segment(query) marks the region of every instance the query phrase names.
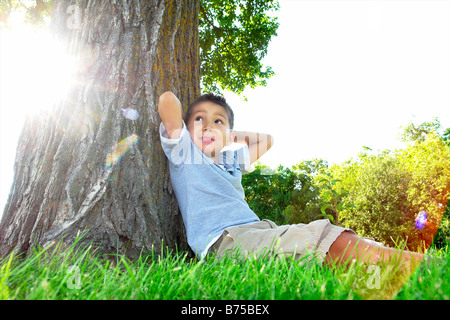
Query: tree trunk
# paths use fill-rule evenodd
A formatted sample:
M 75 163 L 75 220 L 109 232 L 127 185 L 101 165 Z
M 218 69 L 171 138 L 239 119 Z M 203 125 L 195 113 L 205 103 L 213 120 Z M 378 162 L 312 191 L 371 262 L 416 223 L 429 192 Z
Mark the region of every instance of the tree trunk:
M 70 52 L 76 55 L 81 64 L 78 68 L 77 81 L 65 100 L 46 113 L 28 118 L 20 138 L 16 156 L 14 181 L 0 226 L 0 255 L 5 256 L 15 248 L 17 253 L 27 253 L 38 244 L 45 246 L 53 241 L 71 245 L 79 233 L 86 233 L 81 242 L 90 242 L 105 253 L 119 253 L 131 258 L 136 257 L 141 251 L 160 250 L 161 244 L 186 250 L 187 244 L 184 226 L 170 182 L 168 164 L 160 145 L 157 106 L 159 95 L 168 90 L 175 92 L 185 108 L 200 92 L 198 33 L 199 0 L 80 0 L 76 1 L 58 0 L 54 5 L 51 24 L 53 32 L 58 38 L 67 41 Z M 131 109 L 138 112 L 138 118 L 125 116 Z

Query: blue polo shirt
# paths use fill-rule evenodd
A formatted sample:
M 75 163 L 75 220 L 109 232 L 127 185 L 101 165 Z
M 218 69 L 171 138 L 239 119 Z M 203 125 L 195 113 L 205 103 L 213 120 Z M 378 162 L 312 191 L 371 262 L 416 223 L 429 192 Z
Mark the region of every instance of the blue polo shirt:
M 186 126 L 183 121 L 183 127 L 179 139 L 169 139 L 163 122 L 160 126 L 160 136 L 162 147 L 169 160 L 171 181 L 183 219 L 187 235 L 188 244 L 198 257 L 202 256 L 221 234 L 223 230 L 229 227 L 257 222 L 261 219 L 250 209 L 244 198 L 245 194 L 241 183 L 242 171 L 248 166 L 249 153 L 247 145 L 237 150 L 224 148 L 219 156 L 219 164 L 217 164 L 194 145 Z

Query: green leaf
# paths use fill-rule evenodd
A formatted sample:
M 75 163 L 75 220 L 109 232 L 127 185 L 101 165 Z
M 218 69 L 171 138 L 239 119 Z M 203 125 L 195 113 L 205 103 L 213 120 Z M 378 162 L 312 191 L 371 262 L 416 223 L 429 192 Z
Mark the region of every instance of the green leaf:
M 199 25 L 201 76 L 204 91 L 210 91 L 218 93 L 222 90 L 229 90 L 240 95 L 246 87 L 266 86 L 266 80 L 275 75 L 270 67 L 264 67 L 261 61 L 266 56 L 268 45 L 272 37 L 276 35 L 279 24 L 276 18 L 271 13 L 280 9 L 277 1 L 265 0 L 244 1 L 240 0 L 201 0 L 201 4 Z
M 326 214 L 326 211 L 324 210 L 329 209 L 333 210 L 332 209 L 332 206 L 328 204 L 325 205 L 320 208 L 320 209 L 323 214 Z

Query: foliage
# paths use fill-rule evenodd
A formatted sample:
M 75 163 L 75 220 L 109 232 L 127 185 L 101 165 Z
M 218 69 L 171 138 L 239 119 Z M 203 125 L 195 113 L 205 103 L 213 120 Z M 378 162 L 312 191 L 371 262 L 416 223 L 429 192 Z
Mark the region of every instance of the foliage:
M 446 246 L 450 245 L 450 196 L 446 207 L 440 223 L 439 228 L 433 240 L 433 245 L 439 248 L 442 248 Z
M 345 200 L 345 197 L 349 195 L 349 192 L 339 186 L 342 181 L 338 179 L 334 179 L 329 172 L 324 172 L 325 177 L 321 176 L 318 183 L 322 190 L 321 194 L 321 198 L 323 199 L 320 203 L 322 215 L 318 215 L 328 219 L 332 221 L 335 225 L 339 225 L 339 215 L 341 211 L 350 208 L 355 208 L 354 205 Z M 331 213 L 327 212 L 328 209 Z
M 220 92 L 219 88 L 228 90 L 241 94 L 247 85 L 253 88 L 260 85 L 266 86 L 266 80 L 274 74 L 270 67 L 264 68 L 261 61 L 267 53 L 267 48 L 271 38 L 275 35 L 278 27 L 277 18 L 270 16 L 270 12 L 278 10 L 279 6 L 277 1 L 269 0 L 257 0 L 253 1 L 241 0 L 202 0 L 200 12 L 200 53 L 202 82 L 205 91 Z
M 246 200 L 252 210 L 262 219 L 269 219 L 279 224 L 283 224 L 308 223 L 317 219 L 320 212 L 319 197 L 320 191 L 314 180 L 314 176 L 323 168 L 328 166 L 325 161 L 316 159 L 311 161 L 304 161 L 292 167 L 291 169 L 280 166 L 272 173 L 268 175 L 263 173 L 269 171 L 266 165 L 257 164 L 253 172 L 243 176 L 242 182 L 246 196 Z
M 9 20 L 11 13 L 18 11 L 22 11 L 25 15 L 26 21 L 36 26 L 41 26 L 45 24 L 47 19 L 50 15 L 53 4 L 53 0 L 38 0 L 34 1 L 16 0 L 9 0 L 5 1 L 0 1 L 0 26 L 4 25 L 6 28 L 9 24 Z
M 340 179 L 344 188 L 349 192 L 346 200 L 353 204 L 356 208 L 348 208 L 341 213 L 342 224 L 352 229 L 358 234 L 362 236 L 372 237 L 388 245 L 392 245 L 397 239 L 398 234 L 402 239 L 409 233 L 404 227 L 403 211 L 407 210 L 408 204 L 406 193 L 408 186 L 407 181 L 408 177 L 390 152 L 386 151 L 378 155 L 360 154 L 359 159 L 355 161 L 350 161 L 340 166 L 336 165 L 331 168 L 332 174 Z
M 339 178 L 349 193 L 346 199 L 357 207 L 345 210 L 341 216 L 344 221 L 345 226 L 352 228 L 360 235 L 372 237 L 388 245 L 393 245 L 399 239 L 406 240 L 409 248 L 414 251 L 423 246 L 429 247 L 437 231 L 449 198 L 450 188 L 450 150 L 443 139 L 431 130 L 424 138 L 422 134 L 415 136 L 420 137 L 404 149 L 393 152 L 385 151 L 377 155 L 360 154 L 358 159 L 349 161 L 342 165 L 336 165 L 330 168 L 334 176 Z M 415 222 L 418 214 L 424 210 L 428 216 L 425 227 L 421 229 L 417 228 Z
M 243 183 L 250 208 L 261 218 L 268 218 L 279 224 L 307 223 L 322 218 L 327 218 L 336 224 L 351 228 L 361 236 L 370 237 L 390 246 L 405 240 L 410 250 L 417 250 L 423 246 L 429 247 L 432 242 L 439 247 L 444 247 L 450 240 L 450 146 L 446 137 L 447 129 L 442 136 L 436 133 L 440 128 L 440 123 L 436 120 L 418 125 L 412 124 L 405 128 L 403 136 L 405 141 L 409 141 L 409 145 L 402 150 L 392 151 L 386 150 L 376 154 L 366 147 L 357 157 L 331 167 L 323 160 L 303 161 L 290 169 L 281 167 L 271 175 L 260 175 L 265 166 L 257 165 L 254 173 L 244 176 Z M 419 228 L 415 223 L 420 212 L 426 212 L 427 218 L 423 227 Z
M 269 42 L 276 34 L 279 24 L 276 17 L 270 14 L 280 9 L 277 0 L 200 0 L 199 25 L 200 67 L 201 80 L 204 91 L 219 93 L 223 90 L 229 90 L 240 95 L 246 87 L 265 86 L 267 79 L 274 75 L 272 68 L 263 66 L 262 59 L 266 56 Z M 39 0 L 33 1 L 9 0 L 0 2 L 0 25 L 8 26 L 8 21 L 12 12 L 21 11 L 25 13 L 27 21 L 35 25 L 44 25 L 50 16 L 53 0 Z
M 401 136 L 401 139 L 406 142 L 413 142 L 417 141 L 421 142 L 425 141 L 428 135 L 432 132 L 439 133 L 441 126 L 440 122 L 437 118 L 433 118 L 432 121 L 424 122 L 420 124 L 410 123 L 405 127 L 403 128 L 403 132 Z M 450 132 L 450 128 L 448 128 L 446 133 L 445 132 L 442 138 L 446 141 L 446 134 L 448 135 L 448 132 Z
M 297 175 L 297 182 L 295 188 L 291 193 L 290 205 L 284 209 L 283 213 L 284 223 L 292 224 L 301 223 L 308 223 L 318 219 L 321 213 L 320 194 L 320 187 L 315 183 L 315 178 L 323 169 L 328 167 L 328 163 L 326 161 L 319 159 L 301 161 L 292 167 L 293 172 Z
M 254 171 L 243 176 L 242 183 L 246 196 L 245 198 L 251 209 L 262 219 L 269 219 L 277 223 L 282 223 L 282 211 L 290 204 L 291 194 L 297 182 L 297 178 L 295 174 L 292 170 L 280 166 L 274 174 L 262 174 L 267 167 L 259 164 L 257 164 Z
M 428 219 L 426 227 L 417 233 L 419 240 L 424 241 L 428 244 L 432 241 L 433 237 L 436 233 L 439 226 L 446 207 L 448 212 L 448 203 L 450 191 L 450 147 L 434 132 L 430 132 L 424 142 L 417 142 L 402 152 L 400 160 L 401 164 L 410 174 L 410 181 L 408 191 L 408 200 L 415 210 L 414 218 L 418 211 L 425 210 L 428 214 Z

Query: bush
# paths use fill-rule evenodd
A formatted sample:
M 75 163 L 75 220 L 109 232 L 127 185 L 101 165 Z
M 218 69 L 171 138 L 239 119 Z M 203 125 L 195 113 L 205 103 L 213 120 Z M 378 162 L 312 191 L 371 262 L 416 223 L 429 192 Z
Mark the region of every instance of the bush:
M 410 250 L 417 251 L 421 246 L 429 247 L 433 241 L 437 247 L 444 247 L 450 240 L 450 145 L 446 135 L 450 136 L 449 128 L 443 136 L 439 136 L 434 130 L 439 127 L 438 123 L 426 123 L 422 125 L 409 125 L 405 130 L 404 137 L 410 140 L 406 149 L 393 151 L 386 150 L 377 154 L 369 154 L 371 150 L 367 147 L 356 158 L 329 167 L 326 161 L 321 160 L 303 161 L 289 169 L 281 166 L 269 176 L 261 173 L 271 171 L 265 166 L 257 164 L 255 172 L 243 176 L 243 184 L 249 206 L 261 219 L 268 218 L 279 224 L 307 223 L 322 218 L 327 217 L 342 226 L 349 227 L 362 236 L 371 237 L 387 245 L 394 246 L 400 241 L 405 241 Z M 419 214 L 427 214 L 422 226 L 415 223 Z
M 449 198 L 450 186 L 450 151 L 448 146 L 437 134 L 430 132 L 427 137 L 410 145 L 403 150 L 393 152 L 385 151 L 378 155 L 359 154 L 358 159 L 349 161 L 343 165 L 333 166 L 330 170 L 334 176 L 342 180 L 345 188 L 350 191 L 347 200 L 357 206 L 344 211 L 341 216 L 344 221 L 345 226 L 350 227 L 363 236 L 370 236 L 386 244 L 393 245 L 399 239 L 405 240 L 410 250 L 415 250 L 424 245 L 428 247 L 431 243 L 438 229 Z M 419 212 L 426 212 L 427 218 L 424 224 L 421 228 L 416 225 L 416 220 Z M 440 234 L 440 238 L 446 238 L 449 234 L 443 229 Z
M 251 209 L 262 219 L 269 219 L 280 225 L 285 224 L 308 223 L 312 221 L 317 220 L 320 213 L 319 198 L 320 191 L 318 187 L 314 182 L 314 175 L 322 168 L 327 167 L 327 163 L 322 160 L 314 160 L 310 161 L 304 161 L 292 167 L 291 169 L 279 166 L 276 171 L 272 170 L 272 174 L 268 175 L 263 173 L 271 171 L 267 167 L 257 163 L 254 171 L 243 176 L 242 182 L 245 193 L 245 198 Z

